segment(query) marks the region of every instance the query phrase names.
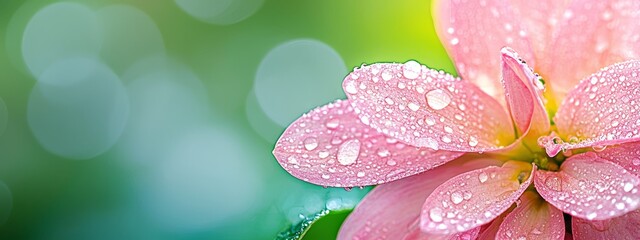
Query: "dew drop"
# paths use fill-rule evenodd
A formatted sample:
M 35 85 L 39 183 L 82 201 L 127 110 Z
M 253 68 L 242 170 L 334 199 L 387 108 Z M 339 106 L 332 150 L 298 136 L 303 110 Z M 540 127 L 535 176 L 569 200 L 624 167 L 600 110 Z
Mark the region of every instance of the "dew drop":
M 425 119 L 425 123 L 426 123 L 430 126 L 436 125 L 434 124 L 436 123 L 435 119 L 434 119 L 430 117 L 426 117 Z
M 356 94 L 358 91 L 357 87 L 356 87 L 354 82 L 352 81 L 348 82 L 345 86 L 345 91 L 348 93 L 352 94 Z
M 419 146 L 424 146 L 430 148 L 434 150 L 438 150 L 439 148 L 439 144 L 435 139 L 431 138 L 421 138 L 416 140 Z
M 329 179 L 330 177 L 330 175 L 326 174 L 322 174 L 321 178 L 322 177 L 324 179 Z
M 593 146 L 592 149 L 597 152 L 601 152 L 605 150 L 606 148 L 606 146 Z
M 427 103 L 432 109 L 436 110 L 440 110 L 446 107 L 450 104 L 451 100 L 451 98 L 448 93 L 440 89 L 430 90 L 425 96 L 427 101 Z
M 450 42 L 451 44 L 452 45 L 457 45 L 459 43 L 459 39 L 457 38 L 453 38 L 453 40 L 452 38 Z
M 394 160 L 392 159 L 389 160 L 385 163 L 390 166 L 394 166 L 398 163 Z
M 318 152 L 318 157 L 322 159 L 323 159 L 329 156 L 329 152 L 327 151 L 322 151 Z
M 329 129 L 336 129 L 339 125 L 339 119 L 335 118 L 331 119 L 330 119 L 326 121 L 325 126 Z
M 361 171 L 357 173 L 357 177 L 359 177 L 360 178 L 365 176 L 365 172 L 364 172 Z
M 413 111 L 415 111 L 419 110 L 420 106 L 418 104 L 411 102 L 408 105 L 409 109 Z
M 443 212 L 441 208 L 436 208 L 438 207 L 430 209 L 429 214 L 430 219 L 434 222 L 442 222 L 443 218 Z
M 483 183 L 487 181 L 488 180 L 488 176 L 485 172 L 481 172 L 478 177 L 480 182 Z
M 384 70 L 381 74 L 382 79 L 385 81 L 389 81 L 392 77 L 392 75 L 389 70 Z
M 451 201 L 455 204 L 458 204 L 462 202 L 463 200 L 463 196 L 461 192 L 456 192 L 458 191 L 454 192 L 453 192 L 450 197 L 451 197 Z
M 557 177 L 555 176 L 551 176 L 553 177 L 548 177 L 545 181 L 545 185 L 555 191 L 561 191 L 561 180 Z
M 474 147 L 478 145 L 478 141 L 476 137 L 472 136 L 470 136 L 468 144 L 470 145 L 468 146 Z
M 625 192 L 629 192 L 633 189 L 634 185 L 632 183 L 628 182 L 624 184 L 623 189 Z
M 596 212 L 592 212 L 588 214 L 587 213 L 586 218 L 589 220 L 593 220 L 596 216 L 597 218 L 597 214 Z
M 349 165 L 355 163 L 360 153 L 360 149 L 361 145 L 360 141 L 357 139 L 351 139 L 341 144 L 338 151 L 337 158 L 341 165 Z
M 410 79 L 415 79 L 420 75 L 421 71 L 421 65 L 415 61 L 411 60 L 413 61 L 409 61 L 403 64 L 403 74 L 405 78 Z
M 303 141 L 305 149 L 307 149 L 309 151 L 316 149 L 318 145 L 318 143 L 317 139 L 313 137 L 308 137 L 310 138 L 307 138 Z
M 390 155 L 390 151 L 384 148 L 380 148 L 377 152 L 378 156 L 383 157 L 388 157 Z

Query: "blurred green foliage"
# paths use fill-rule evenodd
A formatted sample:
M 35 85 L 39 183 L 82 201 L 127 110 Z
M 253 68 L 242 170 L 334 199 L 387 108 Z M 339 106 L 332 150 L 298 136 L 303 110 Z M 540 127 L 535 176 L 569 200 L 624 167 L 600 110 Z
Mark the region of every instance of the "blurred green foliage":
M 0 226 L 0 239 L 269 239 L 295 222 L 290 212 L 298 208 L 305 214 L 321 210 L 308 205 L 308 201 L 316 201 L 322 206 L 330 199 L 358 200 L 368 189 L 349 192 L 308 184 L 292 177 L 281 168 L 270 153 L 276 139 L 264 139 L 248 119 L 252 118 L 271 133 L 280 133 L 285 129 L 258 112 L 259 108 L 247 106 L 258 67 L 270 50 L 283 43 L 297 39 L 311 39 L 328 45 L 340 55 L 348 70 L 367 62 L 403 62 L 414 59 L 433 68 L 453 72 L 453 67 L 433 30 L 428 1 L 359 1 L 326 0 L 322 1 L 264 1 L 254 14 L 239 22 L 228 25 L 217 25 L 202 21 L 188 14 L 172 1 L 99 0 L 89 1 L 64 1 L 79 3 L 95 10 L 120 3 L 144 12 L 160 31 L 166 55 L 191 71 L 202 84 L 208 110 L 204 121 L 215 130 L 231 130 L 240 137 L 235 146 L 249 154 L 241 159 L 260 172 L 260 198 L 253 200 L 255 204 L 219 222 L 195 229 L 168 229 L 157 221 L 159 217 L 172 215 L 147 213 L 161 208 L 144 209 L 150 204 L 148 198 L 140 198 L 140 191 L 149 188 L 141 182 L 158 163 L 152 161 L 144 165 L 132 164 L 125 153 L 126 142 L 119 141 L 107 151 L 89 159 L 73 160 L 54 154 L 42 146 L 29 123 L 30 96 L 38 80 L 29 72 L 23 57 L 24 32 L 31 18 L 41 9 L 57 1 L 19 1 L 9 0 L 0 2 L 0 98 L 6 105 L 6 131 L 2 131 L 2 119 L 0 115 L 0 180 L 10 188 L 12 199 L 0 199 L 12 202 L 11 213 L 6 223 Z M 322 219 L 307 234 L 307 239 L 326 239 L 334 236 L 346 212 Z M 102 57 L 121 78 L 125 87 L 130 88 L 122 72 L 133 64 L 116 53 Z M 118 37 L 123 47 L 130 41 L 135 42 L 136 31 L 123 31 Z M 311 91 L 307 89 L 288 89 L 283 85 L 276 94 L 284 94 L 288 91 Z M 129 124 L 122 136 L 136 130 Z M 328 103 L 340 96 L 327 96 Z M 231 174 L 242 176 L 246 172 L 238 171 Z M 308 110 L 292 109 L 300 114 Z M 234 182 L 223 182 L 233 188 Z M 213 195 L 213 199 L 229 197 Z M 175 109 L 167 108 L 168 116 Z M 134 107 L 130 115 L 138 114 Z M 305 99 L 290 99 L 297 102 Z

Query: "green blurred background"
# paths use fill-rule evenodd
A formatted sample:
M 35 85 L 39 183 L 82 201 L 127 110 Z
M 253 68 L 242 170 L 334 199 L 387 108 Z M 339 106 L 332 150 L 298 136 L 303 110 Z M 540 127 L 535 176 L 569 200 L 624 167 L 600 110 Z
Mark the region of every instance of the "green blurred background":
M 324 210 L 339 212 L 322 220 L 307 234 L 306 239 L 333 239 L 341 221 L 369 189 L 322 188 L 293 178 L 281 168 L 271 154 L 274 143 L 288 124 L 312 108 L 343 97 L 340 82 L 349 70 L 364 63 L 416 60 L 431 67 L 453 72 L 453 68 L 434 31 L 428 1 L 338 0 L 306 1 L 234 0 L 186 0 L 164 1 L 114 0 L 71 1 L 36 0 L 0 0 L 0 190 L 0 239 L 272 239 L 278 234 Z

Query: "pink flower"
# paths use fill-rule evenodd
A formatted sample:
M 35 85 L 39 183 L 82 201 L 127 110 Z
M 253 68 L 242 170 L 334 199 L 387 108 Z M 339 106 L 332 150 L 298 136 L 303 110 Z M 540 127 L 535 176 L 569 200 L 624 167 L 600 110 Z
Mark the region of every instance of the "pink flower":
M 294 122 L 283 134 L 276 145 L 274 154 L 282 166 L 293 175 L 308 182 L 328 186 L 346 187 L 382 184 L 371 191 L 343 224 L 339 239 L 576 239 L 640 239 L 640 61 L 628 61 L 640 56 L 640 1 L 544 1 L 454 0 L 434 3 L 434 13 L 437 29 L 462 78 L 428 68 L 412 61 L 402 64 L 379 63 L 354 70 L 342 83 L 349 100 L 340 100 L 314 110 Z M 547 80 L 546 84 L 533 69 Z

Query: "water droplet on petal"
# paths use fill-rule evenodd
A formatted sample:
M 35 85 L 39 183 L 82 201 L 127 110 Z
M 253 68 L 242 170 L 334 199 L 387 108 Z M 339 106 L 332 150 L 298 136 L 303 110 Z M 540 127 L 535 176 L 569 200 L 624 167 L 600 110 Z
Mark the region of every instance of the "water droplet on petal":
M 421 65 L 415 61 L 411 60 L 413 61 L 409 61 L 403 64 L 403 74 L 405 78 L 410 79 L 414 79 L 418 77 L 420 75 L 421 71 Z
M 440 110 L 446 107 L 450 104 L 451 100 L 451 98 L 448 93 L 440 89 L 430 90 L 425 96 L 427 101 L 427 103 L 432 109 L 436 110 Z
M 322 151 L 318 152 L 318 157 L 322 159 L 323 159 L 329 156 L 329 152 L 327 151 Z
M 592 146 L 592 149 L 597 152 L 601 152 L 605 150 L 607 146 Z
M 485 172 L 481 172 L 478 177 L 480 182 L 483 183 L 487 181 L 488 180 L 488 176 Z
M 394 166 L 398 163 L 397 162 L 391 159 L 387 161 L 386 164 L 390 166 Z
M 413 111 L 415 111 L 419 110 L 420 106 L 418 104 L 411 102 L 408 105 L 409 109 Z
M 470 136 L 468 144 L 470 145 L 468 146 L 474 147 L 478 145 L 478 141 L 476 137 L 472 136 Z
M 357 173 L 357 177 L 364 177 L 365 176 L 365 172 L 363 172 L 361 171 Z
M 354 82 L 352 81 L 348 82 L 345 86 L 345 91 L 348 93 L 352 94 L 356 94 L 358 91 L 357 87 L 356 87 Z
M 389 70 L 384 70 L 381 74 L 382 79 L 385 81 L 389 81 L 392 77 L 391 71 L 390 73 Z
M 553 176 L 548 178 L 545 180 L 545 185 L 555 191 L 561 191 L 561 183 L 562 185 L 560 178 L 556 177 L 557 176 Z
M 435 207 L 437 208 L 434 208 L 430 209 L 429 214 L 430 219 L 434 222 L 442 222 L 443 218 L 443 213 L 442 209 Z
M 338 151 L 337 158 L 341 165 L 349 165 L 355 163 L 360 153 L 360 149 L 361 145 L 360 141 L 357 139 L 351 139 L 341 144 Z
M 634 185 L 632 183 L 628 182 L 624 184 L 623 189 L 626 192 L 630 192 L 634 187 Z
M 303 141 L 305 149 L 309 150 L 310 151 L 316 149 L 318 145 L 318 143 L 317 139 L 313 137 L 308 137 L 310 138 L 307 138 Z
M 456 192 L 458 191 L 454 192 L 453 192 L 450 197 L 451 197 L 451 201 L 455 204 L 458 204 L 462 202 L 463 200 L 463 196 L 461 192 Z
M 331 119 L 330 119 L 326 121 L 325 126 L 329 129 L 336 129 L 339 125 L 339 119 L 335 118 Z

